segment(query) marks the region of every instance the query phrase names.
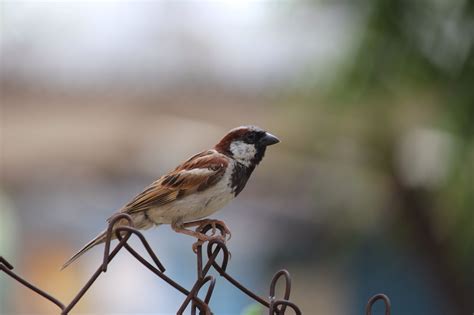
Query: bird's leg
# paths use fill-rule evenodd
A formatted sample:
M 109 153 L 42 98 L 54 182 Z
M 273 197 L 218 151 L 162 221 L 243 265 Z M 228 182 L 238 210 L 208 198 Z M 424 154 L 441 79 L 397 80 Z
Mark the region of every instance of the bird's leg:
M 185 227 L 190 227 L 188 226 L 187 226 L 181 222 L 173 222 L 171 225 L 172 229 L 176 232 L 195 237 L 196 238 L 203 241 L 207 241 L 211 239 L 211 236 L 209 236 L 203 233 L 186 229 Z
M 208 219 L 202 219 L 204 220 L 199 220 L 185 223 L 178 221 L 172 223 L 171 226 L 174 231 L 191 236 L 196 237 L 198 240 L 194 243 L 192 247 L 194 252 L 197 253 L 197 248 L 203 245 L 204 242 L 209 241 L 213 239 L 218 239 L 225 243 L 227 235 L 229 235 L 229 240 L 231 234 L 229 230 L 223 221 Z M 210 224 L 213 231 L 211 237 L 201 232 L 204 227 Z M 223 236 L 215 236 L 218 224 L 223 228 Z M 187 228 L 197 226 L 198 228 L 194 231 L 186 229 Z
M 180 233 L 187 235 L 192 236 L 198 239 L 192 246 L 193 252 L 197 253 L 197 248 L 203 244 L 204 242 L 212 240 L 214 238 L 213 236 L 209 236 L 203 233 L 186 229 L 185 227 L 193 226 L 194 225 L 189 225 L 185 226 L 185 224 L 179 221 L 175 222 L 174 222 L 170 225 L 175 232 Z
M 183 227 L 189 227 L 198 226 L 197 230 L 201 230 L 207 225 L 211 225 L 212 227 L 212 235 L 213 237 L 216 233 L 217 229 L 217 225 L 220 225 L 223 229 L 223 233 L 224 241 L 227 240 L 225 239 L 230 240 L 232 235 L 231 232 L 223 221 L 219 220 L 211 219 L 204 219 L 200 220 L 189 222 L 183 224 Z
M 201 220 L 184 223 L 184 226 L 192 227 L 193 226 L 198 226 L 197 231 L 203 231 L 206 226 L 211 225 L 212 229 L 212 239 L 217 238 L 225 244 L 227 236 L 228 235 L 227 241 L 231 239 L 231 232 L 224 222 L 220 220 L 210 219 L 203 219 Z M 193 244 L 193 250 L 196 254 L 198 246 L 202 246 L 204 241 L 199 240 Z M 217 228 L 217 224 L 222 228 L 220 236 L 215 236 Z M 230 251 L 228 251 L 229 257 L 230 259 L 232 255 Z

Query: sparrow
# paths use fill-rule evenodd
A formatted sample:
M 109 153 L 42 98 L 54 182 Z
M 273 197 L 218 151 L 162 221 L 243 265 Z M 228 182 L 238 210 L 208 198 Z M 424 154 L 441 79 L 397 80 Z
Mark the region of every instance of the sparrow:
M 262 161 L 267 147 L 280 142 L 277 137 L 256 126 L 241 126 L 231 130 L 211 149 L 203 151 L 191 157 L 167 174 L 161 177 L 146 188 L 117 212 L 130 215 L 135 229 L 144 230 L 164 224 L 170 224 L 172 229 L 176 232 L 185 234 L 197 238 L 199 243 L 209 240 L 213 237 L 187 228 L 211 223 L 215 229 L 216 222 L 223 227 L 230 236 L 230 232 L 222 221 L 205 219 L 222 208 L 239 194 L 244 188 L 256 166 Z M 106 230 L 88 243 L 62 266 L 63 270 L 90 249 L 106 241 Z M 119 226 L 127 223 L 119 222 Z

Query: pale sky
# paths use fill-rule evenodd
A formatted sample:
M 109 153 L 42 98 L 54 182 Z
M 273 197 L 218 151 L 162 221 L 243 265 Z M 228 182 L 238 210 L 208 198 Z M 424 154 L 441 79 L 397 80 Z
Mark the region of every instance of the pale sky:
M 199 79 L 242 85 L 257 86 L 277 84 L 293 78 L 310 69 L 317 74 L 324 75 L 328 67 L 344 57 L 351 43 L 360 20 L 344 7 L 333 5 L 307 6 L 294 1 L 258 1 L 254 0 L 226 1 L 96 1 L 4 1 L 1 26 L 2 50 L 1 65 L 7 75 L 35 82 L 39 80 L 53 83 L 80 85 L 119 81 L 133 82 L 152 81 L 159 85 Z

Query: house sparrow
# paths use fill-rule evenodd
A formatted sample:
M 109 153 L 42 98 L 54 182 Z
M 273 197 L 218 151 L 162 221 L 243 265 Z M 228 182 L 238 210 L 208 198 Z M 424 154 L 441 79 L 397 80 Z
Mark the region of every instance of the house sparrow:
M 215 227 L 216 223 L 221 224 L 229 235 L 230 233 L 222 221 L 204 219 L 223 207 L 242 191 L 254 169 L 261 161 L 264 156 L 267 146 L 278 143 L 279 139 L 267 132 L 255 126 L 241 126 L 229 131 L 214 148 L 204 151 L 193 156 L 170 172 L 154 182 L 118 211 L 121 213 L 125 213 L 131 216 L 135 228 L 143 230 L 163 224 L 170 224 L 174 231 L 195 237 L 201 243 L 209 240 L 213 237 L 196 231 L 185 229 L 194 226 L 199 226 L 210 223 Z M 106 236 L 106 231 L 104 231 L 86 245 L 66 262 L 61 268 L 64 269 L 87 251 L 96 245 L 105 242 Z

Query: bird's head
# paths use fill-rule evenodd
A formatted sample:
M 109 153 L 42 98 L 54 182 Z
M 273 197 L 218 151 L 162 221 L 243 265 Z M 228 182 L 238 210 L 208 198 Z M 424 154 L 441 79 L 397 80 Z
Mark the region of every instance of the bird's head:
M 230 130 L 220 141 L 214 148 L 219 152 L 225 154 L 231 157 L 242 164 L 248 167 L 255 167 L 262 159 L 265 153 L 266 147 L 280 142 L 278 138 L 262 129 L 255 126 L 242 126 Z

